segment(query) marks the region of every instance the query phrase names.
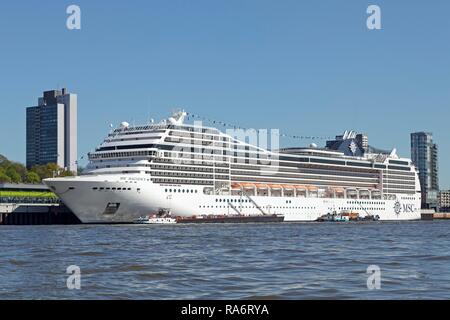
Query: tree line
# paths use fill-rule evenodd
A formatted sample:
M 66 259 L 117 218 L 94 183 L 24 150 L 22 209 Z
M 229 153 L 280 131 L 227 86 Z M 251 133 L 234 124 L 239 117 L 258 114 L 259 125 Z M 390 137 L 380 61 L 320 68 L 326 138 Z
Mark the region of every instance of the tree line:
M 39 184 L 43 179 L 55 177 L 59 177 L 72 176 L 74 175 L 71 171 L 63 169 L 54 163 L 50 163 L 45 165 L 38 165 L 34 166 L 29 170 L 21 163 L 11 161 L 2 155 L 0 155 L 0 183 L 20 183 Z

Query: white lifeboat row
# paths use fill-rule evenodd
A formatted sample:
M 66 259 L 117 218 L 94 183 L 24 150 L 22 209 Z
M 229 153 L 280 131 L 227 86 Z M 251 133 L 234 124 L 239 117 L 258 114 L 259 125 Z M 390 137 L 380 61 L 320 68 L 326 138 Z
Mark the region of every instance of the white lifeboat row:
M 276 184 L 253 183 L 239 182 L 235 182 L 237 183 L 232 183 L 231 188 L 233 190 L 268 190 L 270 189 L 275 191 L 276 190 L 292 191 L 296 190 L 312 192 L 316 192 L 319 190 L 319 186 L 307 185 L 298 185 Z M 337 194 L 355 194 L 365 195 L 380 196 L 382 192 L 378 189 L 350 188 L 340 187 L 327 187 L 323 190 Z

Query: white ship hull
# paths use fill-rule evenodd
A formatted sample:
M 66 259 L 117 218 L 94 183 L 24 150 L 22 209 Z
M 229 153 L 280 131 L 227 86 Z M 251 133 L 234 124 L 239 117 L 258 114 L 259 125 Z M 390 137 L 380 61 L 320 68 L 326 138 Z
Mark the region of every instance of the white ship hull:
M 380 221 L 396 221 L 417 220 L 421 218 L 419 197 L 405 197 L 399 194 L 396 200 L 366 199 L 286 197 L 251 196 L 209 195 L 203 194 L 203 187 L 194 185 L 172 186 L 166 186 L 152 183 L 145 175 L 115 176 L 102 175 L 100 176 L 86 176 L 71 178 L 57 178 L 44 181 L 63 201 L 83 223 L 131 223 L 140 217 L 156 214 L 161 210 L 168 210 L 173 217 L 184 217 L 204 215 L 233 215 L 242 214 L 246 215 L 283 214 L 287 222 L 302 221 L 316 221 L 319 217 L 328 213 L 350 210 L 358 213 L 363 217 L 367 215 L 379 216 Z

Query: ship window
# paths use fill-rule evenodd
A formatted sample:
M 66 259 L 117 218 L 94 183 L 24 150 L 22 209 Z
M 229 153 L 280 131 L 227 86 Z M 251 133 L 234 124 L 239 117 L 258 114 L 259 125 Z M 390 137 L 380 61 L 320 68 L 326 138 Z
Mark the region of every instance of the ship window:
M 98 190 L 98 188 L 96 187 L 94 187 L 93 190 Z
M 372 165 L 371 163 L 366 163 L 354 162 L 348 161 L 347 164 L 348 166 L 352 166 L 367 167 L 369 168 L 373 166 Z
M 317 159 L 312 159 L 309 161 L 316 163 L 328 164 L 341 165 L 345 165 L 345 162 L 343 161 L 332 160 L 316 158 Z
M 408 166 L 409 164 L 408 162 L 395 160 L 389 160 L 389 163 L 400 165 L 403 165 Z

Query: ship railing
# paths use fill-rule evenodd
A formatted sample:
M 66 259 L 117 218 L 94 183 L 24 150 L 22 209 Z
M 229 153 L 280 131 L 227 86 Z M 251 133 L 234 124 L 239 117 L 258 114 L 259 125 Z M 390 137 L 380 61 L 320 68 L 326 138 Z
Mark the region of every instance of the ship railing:
M 0 203 L 5 204 L 60 204 L 61 200 L 57 198 L 51 198 L 35 197 L 37 198 L 29 197 L 0 197 Z

